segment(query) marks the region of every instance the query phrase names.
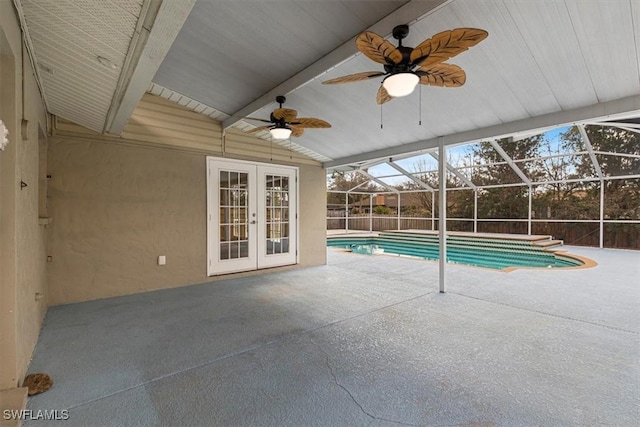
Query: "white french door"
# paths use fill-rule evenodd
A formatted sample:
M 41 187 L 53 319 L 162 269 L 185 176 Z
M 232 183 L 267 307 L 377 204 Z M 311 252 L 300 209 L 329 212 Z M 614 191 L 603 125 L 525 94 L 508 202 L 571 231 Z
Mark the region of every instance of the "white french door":
M 297 168 L 239 161 L 230 161 L 207 157 L 208 235 L 208 275 L 215 275 L 297 263 Z

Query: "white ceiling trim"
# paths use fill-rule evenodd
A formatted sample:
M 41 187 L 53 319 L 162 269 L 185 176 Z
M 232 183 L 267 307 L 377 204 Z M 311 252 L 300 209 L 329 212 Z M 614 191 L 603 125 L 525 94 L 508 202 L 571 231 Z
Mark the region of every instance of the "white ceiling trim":
M 123 69 L 120 75 L 118 82 L 105 123 L 104 132 L 120 134 L 123 130 L 127 122 L 146 90 L 165 57 L 192 9 L 196 0 L 146 0 L 130 45 Z
M 176 103 L 195 112 L 209 117 L 217 121 L 221 121 L 229 117 L 229 115 L 184 95 L 180 93 L 164 87 L 155 83 L 151 83 L 146 91 Z
M 330 71 L 339 65 L 349 60 L 359 53 L 355 43 L 356 36 L 343 44 L 312 64 L 277 86 L 259 97 L 249 104 L 232 114 L 230 118 L 223 122 L 223 128 L 231 127 L 243 117 L 249 116 L 273 102 L 277 95 L 286 95 Z M 411 24 L 438 10 L 453 0 L 412 0 L 385 17 L 367 29 L 383 35 L 387 37 L 391 34 L 390 29 L 399 24 Z
M 557 112 L 501 124 L 418 141 L 412 143 L 396 146 L 345 157 L 323 163 L 324 168 L 333 169 L 374 159 L 388 158 L 393 156 L 419 152 L 436 148 L 442 140 L 445 146 L 476 141 L 510 137 L 516 134 L 552 127 L 565 126 L 601 120 L 613 120 L 625 117 L 640 115 L 640 94 L 628 97 L 569 110 Z

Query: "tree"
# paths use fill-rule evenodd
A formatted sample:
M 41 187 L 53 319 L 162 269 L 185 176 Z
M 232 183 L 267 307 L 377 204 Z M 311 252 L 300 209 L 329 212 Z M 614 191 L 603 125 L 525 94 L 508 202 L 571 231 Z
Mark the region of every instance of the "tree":
M 334 173 L 327 181 L 327 190 L 348 191 L 360 185 L 357 190 L 364 192 L 375 192 L 377 188 L 374 184 L 370 183 L 368 178 L 356 172 L 346 172 L 342 173 Z M 327 205 L 329 208 L 341 206 L 345 206 L 346 197 L 344 193 L 337 193 L 327 192 Z M 349 204 L 361 201 L 368 198 L 370 196 L 363 194 L 349 194 Z
M 552 145 L 549 140 L 545 138 L 541 141 L 540 150 L 540 156 L 555 156 L 545 159 L 541 159 L 537 162 L 544 176 L 544 180 L 552 182 L 536 187 L 533 202 L 533 210 L 536 218 L 573 219 L 590 219 L 597 218 L 598 212 L 598 206 L 589 198 L 584 197 L 588 188 L 593 187 L 593 183 L 577 181 L 567 182 L 567 180 L 578 179 L 582 177 L 577 173 L 577 166 L 582 156 L 570 154 L 576 152 L 575 147 L 569 145 L 562 133 L 558 142 Z
M 528 214 L 528 186 L 511 186 L 507 187 L 485 189 L 479 192 L 478 203 L 478 217 L 483 218 L 526 218 Z M 471 181 L 480 186 L 520 183 L 523 181 L 489 142 L 482 142 L 472 151 L 477 163 L 487 164 L 487 166 L 476 168 Z M 498 143 L 509 157 L 513 160 L 538 157 L 539 147 L 542 136 L 538 135 L 516 141 L 505 139 L 499 140 Z M 543 175 L 535 163 L 527 162 L 517 165 L 530 180 L 534 181 Z
M 431 216 L 434 209 L 437 209 L 438 192 L 437 190 L 439 185 L 437 172 L 429 171 L 429 167 L 423 158 L 412 166 L 413 176 L 435 189 L 435 195 L 418 184 L 414 182 L 409 182 L 398 188 L 401 190 L 413 190 L 414 192 L 403 195 L 403 197 L 407 197 L 413 209 L 406 209 L 414 212 L 419 216 Z M 447 215 L 452 218 L 472 218 L 474 205 L 473 194 L 471 190 L 456 190 L 447 192 Z M 447 188 L 459 187 L 458 179 L 447 173 Z M 451 158 L 447 161 L 451 164 Z M 434 199 L 436 204 L 432 206 Z
M 610 126 L 586 126 L 585 130 L 593 149 L 596 153 L 596 158 L 604 176 L 620 176 L 640 174 L 640 158 L 610 154 L 601 154 L 606 152 L 628 154 L 640 156 L 640 137 L 637 133 Z M 640 179 L 613 179 L 604 181 L 605 203 L 605 217 L 615 219 L 640 219 Z M 576 151 L 581 150 L 584 145 L 580 131 L 574 126 L 562 135 L 565 139 L 567 146 Z M 594 167 L 589 156 L 584 156 L 576 163 L 576 176 L 595 176 Z M 586 196 L 592 204 L 599 205 L 599 185 L 593 185 L 587 188 Z
M 428 217 L 432 215 L 432 193 L 413 181 L 408 181 L 405 184 L 395 187 L 402 191 L 411 191 L 413 192 L 403 194 L 403 198 L 408 201 L 409 207 L 404 210 L 408 213 L 412 213 L 417 216 Z M 433 188 L 438 188 L 437 174 L 430 172 L 428 164 L 424 159 L 420 159 L 413 164 L 411 170 L 414 177 Z

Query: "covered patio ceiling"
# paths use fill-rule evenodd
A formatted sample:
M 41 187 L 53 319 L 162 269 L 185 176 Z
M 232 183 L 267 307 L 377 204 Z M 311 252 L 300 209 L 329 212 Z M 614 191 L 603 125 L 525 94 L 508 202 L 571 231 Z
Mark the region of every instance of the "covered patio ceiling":
M 297 109 L 300 117 L 319 117 L 333 124 L 330 130 L 310 130 L 292 142 L 293 148 L 323 162 L 331 171 L 358 168 L 365 162 L 414 153 L 445 145 L 518 135 L 569 124 L 607 120 L 632 121 L 640 116 L 640 4 L 633 0 L 550 0 L 542 2 L 495 0 L 467 1 L 462 0 L 364 1 L 330 0 L 316 1 L 294 0 L 110 0 L 99 2 L 13 0 L 26 32 L 26 42 L 36 65 L 48 112 L 101 132 L 119 133 L 145 90 L 170 99 L 223 122 L 223 126 L 249 130 L 258 124 L 241 119 L 248 116 L 267 118 L 276 106 L 275 95 L 287 95 L 286 107 Z M 456 88 L 421 86 L 412 94 L 380 106 L 375 101 L 379 79 L 329 87 L 321 81 L 348 74 L 382 68 L 355 49 L 354 37 L 367 29 L 389 38 L 394 25 L 410 24 L 410 32 L 403 44 L 413 46 L 441 31 L 461 27 L 481 28 L 489 32 L 487 40 L 449 60 L 467 72 L 466 85 Z M 269 144 L 269 133 L 258 134 Z

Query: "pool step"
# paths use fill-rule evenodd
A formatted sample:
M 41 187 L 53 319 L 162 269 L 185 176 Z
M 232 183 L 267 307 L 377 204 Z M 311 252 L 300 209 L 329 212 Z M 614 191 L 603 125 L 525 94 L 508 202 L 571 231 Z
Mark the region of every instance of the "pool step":
M 543 241 L 536 241 L 532 243 L 535 246 L 543 247 L 544 248 L 549 248 L 558 247 L 563 245 L 563 241 L 561 240 L 545 240 Z
M 531 253 L 539 253 L 558 248 L 563 245 L 563 241 L 554 239 L 549 235 L 522 236 L 514 235 L 488 234 L 477 234 L 471 233 L 449 232 L 447 238 L 447 244 L 448 248 L 475 248 L 500 252 Z M 381 241 L 414 243 L 412 244 L 438 245 L 439 236 L 437 232 L 411 231 L 396 231 L 393 230 L 380 232 L 378 238 Z

